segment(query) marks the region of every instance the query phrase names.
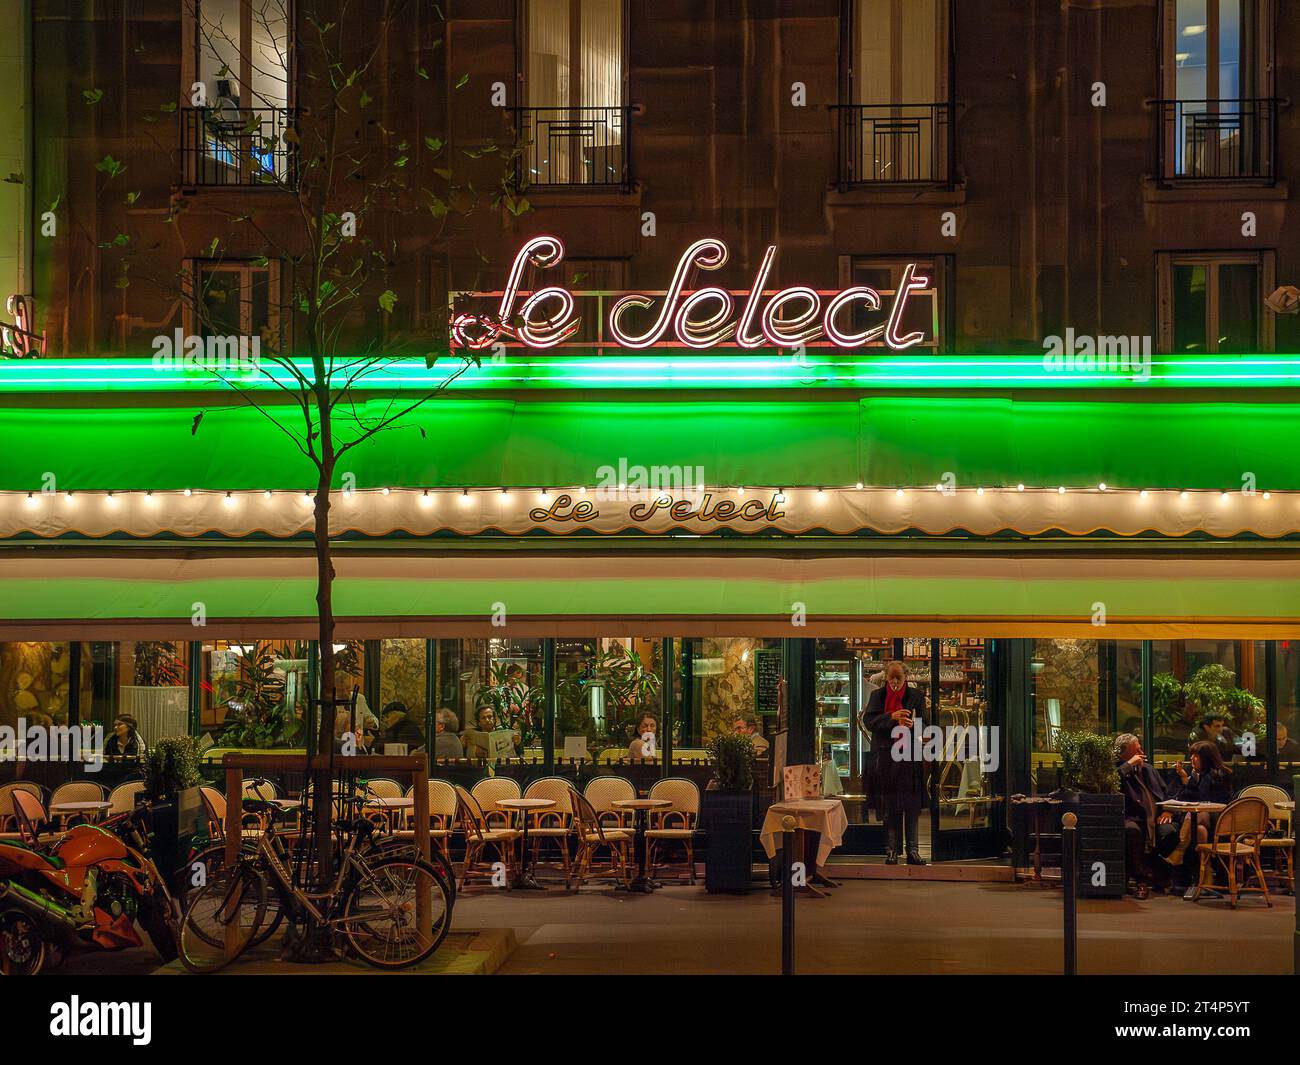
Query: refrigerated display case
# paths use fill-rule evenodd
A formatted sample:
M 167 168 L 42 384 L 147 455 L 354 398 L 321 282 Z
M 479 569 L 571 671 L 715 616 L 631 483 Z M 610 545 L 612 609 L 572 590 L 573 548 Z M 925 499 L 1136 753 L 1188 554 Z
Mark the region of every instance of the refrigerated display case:
M 853 756 L 856 710 L 855 685 L 853 681 L 855 662 L 850 655 L 818 660 L 816 667 L 816 751 L 820 762 L 830 761 L 836 774 L 845 786 L 858 775 Z

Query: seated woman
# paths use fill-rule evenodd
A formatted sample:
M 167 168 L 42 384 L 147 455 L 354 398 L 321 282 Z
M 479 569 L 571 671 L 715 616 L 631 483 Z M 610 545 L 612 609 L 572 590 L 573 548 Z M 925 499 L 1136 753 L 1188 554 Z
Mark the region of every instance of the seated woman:
M 656 715 L 646 711 L 640 716 L 635 727 L 634 737 L 629 745 L 628 756 L 629 760 L 635 762 L 642 762 L 657 755 L 657 746 L 646 745 L 644 738 L 646 734 L 657 735 L 658 720 Z
M 1190 749 L 1191 772 L 1180 762 L 1174 765 L 1181 785 L 1174 798 L 1184 801 L 1228 804 L 1232 801 L 1231 770 L 1225 763 L 1218 743 L 1210 739 L 1194 742 Z M 1184 889 L 1184 897 L 1190 898 L 1195 890 L 1194 886 L 1199 877 L 1199 854 L 1195 845 L 1208 841 L 1213 814 L 1207 810 L 1184 814 L 1180 826 L 1179 845 L 1168 857 L 1169 864 L 1182 869 L 1174 878 L 1176 886 Z M 1184 856 L 1190 848 L 1193 860 L 1185 863 Z
M 146 745 L 138 730 L 138 724 L 135 718 L 127 714 L 115 716 L 112 733 L 104 745 L 104 755 L 108 757 L 142 757 L 146 752 Z

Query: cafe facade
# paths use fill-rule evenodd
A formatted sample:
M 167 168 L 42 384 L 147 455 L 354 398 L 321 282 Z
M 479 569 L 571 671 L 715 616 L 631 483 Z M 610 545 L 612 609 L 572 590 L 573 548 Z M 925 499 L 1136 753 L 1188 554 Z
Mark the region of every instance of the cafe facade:
M 337 472 L 331 506 L 340 695 L 356 688 L 376 713 L 397 700 L 431 737 L 441 709 L 469 729 L 487 706 L 519 728 L 525 772 L 577 774 L 616 770 L 645 711 L 658 717 L 658 774 L 696 771 L 711 738 L 751 719 L 789 762 L 823 762 L 850 815 L 845 854 L 883 852 L 858 718 L 883 663 L 900 658 L 928 697 L 932 722 L 976 736 L 975 747 L 933 760 L 928 835 L 932 859 L 1001 858 L 1011 841 L 1010 795 L 1056 787 L 1055 738 L 1065 729 L 1136 733 L 1159 762 L 1183 753 L 1206 705 L 1221 710 L 1237 738 L 1242 781 L 1290 779 L 1286 728 L 1300 727 L 1300 427 L 1293 323 L 1263 302 L 1300 268 L 1283 181 L 1291 120 L 1271 114 L 1268 170 L 1212 174 L 1163 169 L 1168 120 L 1143 87 L 1164 77 L 1165 23 L 1181 5 L 1149 3 L 1124 12 L 1042 14 L 1011 80 L 985 71 L 980 54 L 1019 25 L 1011 6 L 973 17 L 947 2 L 906 8 L 863 0 L 715 21 L 579 2 L 568 45 L 613 99 L 598 124 L 587 99 L 552 98 L 542 22 L 574 4 L 450 6 L 450 44 L 420 61 L 491 86 L 498 66 L 516 95 L 504 112 L 484 93 L 422 102 L 396 77 L 372 90 L 389 113 L 412 107 L 441 143 L 517 145 L 526 163 L 513 205 L 438 244 L 412 219 L 394 225 L 396 320 L 452 338 L 442 358 L 394 360 L 352 394 L 363 416 L 437 391 L 398 425 L 355 448 Z M 37 191 L 23 209 L 29 302 L 0 369 L 0 721 L 104 722 L 130 712 L 149 738 L 190 733 L 223 748 L 300 748 L 317 672 L 311 468 L 266 415 L 294 410 L 283 372 L 248 348 L 214 350 L 203 324 L 139 285 L 117 290 L 107 256 L 121 213 L 68 167 L 65 198 L 95 219 L 99 239 L 59 246 L 35 238 L 52 179 L 40 115 L 28 131 Z M 287 270 L 251 239 L 209 262 L 200 251 L 234 202 L 274 228 L 285 190 L 242 187 L 213 147 L 139 176 L 145 200 L 183 194 L 188 210 L 169 219 L 197 276 L 220 275 L 241 308 L 240 334 L 293 329 Z M 1062 19 L 1085 18 L 1136 63 L 1133 86 L 1112 84 L 1106 113 L 1043 74 L 1061 54 Z M 1105 134 L 1104 166 L 1070 146 L 1027 152 L 1035 126 L 1019 114 Z M 77 97 L 52 116 L 69 153 L 98 159 L 104 138 Z M 885 80 L 865 75 L 866 20 L 900 19 Z M 584 139 L 539 135 L 555 109 L 583 114 Z M 183 46 L 147 77 L 184 80 L 203 67 Z M 114 144 L 127 162 L 153 131 L 126 129 Z M 717 101 L 702 129 L 691 101 Z M 1278 84 L 1297 72 L 1278 54 Z

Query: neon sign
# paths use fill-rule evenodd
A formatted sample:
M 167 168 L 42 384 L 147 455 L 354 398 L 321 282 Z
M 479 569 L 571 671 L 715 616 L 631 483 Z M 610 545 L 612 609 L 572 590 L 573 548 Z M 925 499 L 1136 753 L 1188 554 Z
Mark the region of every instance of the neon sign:
M 879 316 L 886 308 L 881 292 L 863 284 L 832 292 L 822 292 L 803 285 L 774 290 L 767 287 L 778 249 L 768 246 L 750 288 L 738 291 L 715 286 L 694 287 L 700 273 L 720 271 L 730 259 L 726 243 L 707 237 L 691 244 L 680 256 L 665 292 L 620 294 L 609 307 L 603 330 L 617 347 L 633 351 L 672 345 L 701 350 L 728 347 L 747 350 L 809 346 L 851 349 L 873 346 L 901 351 L 934 341 L 921 330 L 906 331 L 903 323 L 912 297 L 929 289 L 931 281 L 916 263 L 906 265 L 883 320 L 869 325 L 853 318 L 853 309 Z M 574 292 L 556 285 L 525 292 L 522 287 L 527 269 L 548 270 L 562 263 L 564 244 L 554 236 L 538 236 L 528 241 L 517 253 L 493 314 L 462 311 L 452 316 L 451 335 L 453 345 L 479 351 L 504 343 L 545 351 L 570 341 L 583 325 Z
M 34 306 L 30 297 L 15 294 L 8 297 L 6 307 L 12 319 L 12 323 L 0 323 L 0 348 L 9 351 L 19 359 L 33 354 L 45 355 L 45 336 L 32 332 L 32 324 L 34 317 Z

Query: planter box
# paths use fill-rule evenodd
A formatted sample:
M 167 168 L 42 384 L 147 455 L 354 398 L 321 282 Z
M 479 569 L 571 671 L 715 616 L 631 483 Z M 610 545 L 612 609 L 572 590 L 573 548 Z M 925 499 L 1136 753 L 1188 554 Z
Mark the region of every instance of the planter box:
M 175 875 L 187 858 L 194 839 L 204 833 L 204 814 L 198 786 L 180 791 L 174 798 L 150 802 L 151 846 L 152 856 L 161 875 L 167 880 L 169 888 L 174 893 L 179 885 L 174 883 Z
M 705 886 L 708 893 L 728 892 L 741 894 L 750 890 L 752 875 L 753 797 L 751 793 L 726 793 L 705 790 L 702 797 L 701 824 L 707 840 L 705 859 L 706 869 Z
M 1124 814 L 1124 798 L 1122 794 L 1109 795 L 1076 793 L 1059 808 L 1061 813 L 1072 812 L 1078 817 L 1078 897 L 1083 898 L 1123 898 L 1126 890 L 1126 868 Z M 1094 865 L 1100 862 L 1105 866 L 1105 886 L 1093 885 Z

